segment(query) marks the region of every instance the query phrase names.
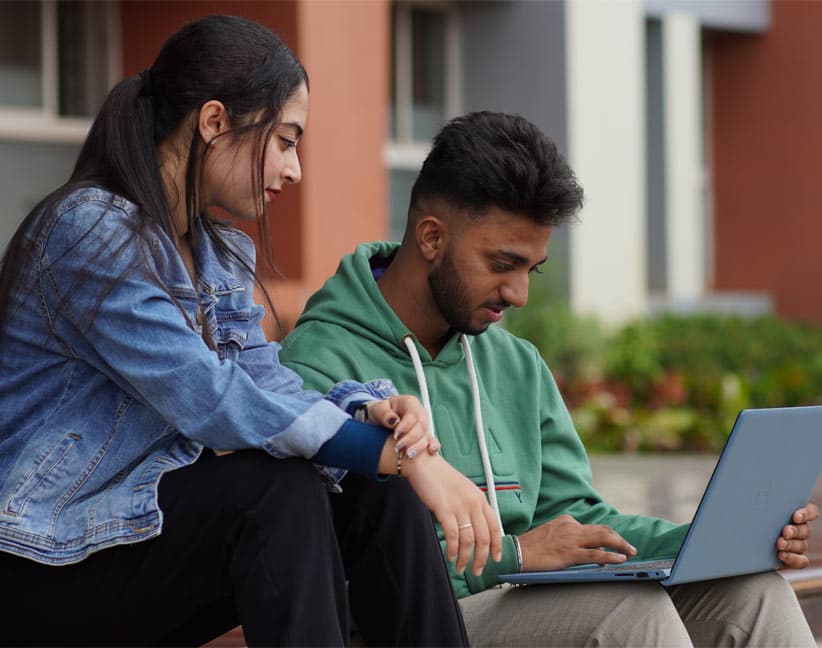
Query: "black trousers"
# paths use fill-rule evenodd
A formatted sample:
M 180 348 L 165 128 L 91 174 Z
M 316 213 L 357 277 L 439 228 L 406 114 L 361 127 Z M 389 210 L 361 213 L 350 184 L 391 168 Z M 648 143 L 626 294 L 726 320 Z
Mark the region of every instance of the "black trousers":
M 303 460 L 276 460 L 258 451 L 244 451 L 218 458 L 208 451 L 194 465 L 165 474 L 158 489 L 164 518 L 162 535 L 147 541 L 102 550 L 73 565 L 54 567 L 0 552 L 0 644 L 19 645 L 200 645 L 241 623 L 248 645 L 328 646 L 348 644 L 349 612 L 367 645 L 467 645 L 467 637 L 430 516 L 406 482 L 397 479 L 375 482 L 350 473 L 342 482 L 343 494 L 329 494 L 315 468 Z

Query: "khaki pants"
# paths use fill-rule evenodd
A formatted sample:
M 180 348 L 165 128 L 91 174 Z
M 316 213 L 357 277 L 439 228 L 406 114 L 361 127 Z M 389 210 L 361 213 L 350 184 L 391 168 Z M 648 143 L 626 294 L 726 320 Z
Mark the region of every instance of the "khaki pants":
M 682 585 L 667 589 L 655 583 L 644 582 L 596 584 L 571 584 L 494 588 L 460 600 L 471 646 L 752 646 L 817 646 L 792 589 L 779 574 L 772 572 Z

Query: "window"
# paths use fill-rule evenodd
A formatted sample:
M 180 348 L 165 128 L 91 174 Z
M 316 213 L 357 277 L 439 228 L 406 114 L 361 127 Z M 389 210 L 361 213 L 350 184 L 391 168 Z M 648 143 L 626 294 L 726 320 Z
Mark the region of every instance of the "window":
M 118 4 L 114 2 L 60 1 L 0 1 L 0 195 L 6 208 L 0 216 L 0 254 L 19 221 L 44 195 L 67 181 L 94 114 L 99 108 L 113 80 L 120 76 L 119 43 L 115 39 L 119 31 Z
M 410 191 L 419 169 L 430 147 L 430 141 L 447 119 L 459 113 L 461 89 L 459 51 L 459 36 L 457 6 L 452 4 L 397 2 L 392 6 L 392 76 L 389 132 L 390 138 L 385 150 L 385 157 L 389 175 L 389 195 L 390 237 L 396 240 L 401 238 L 404 228 Z
M 117 3 L 101 1 L 0 1 L 0 139 L 75 142 L 81 142 L 89 126 L 89 121 L 101 104 L 112 82 L 120 73 L 119 61 L 113 54 L 119 50 L 115 45 Z

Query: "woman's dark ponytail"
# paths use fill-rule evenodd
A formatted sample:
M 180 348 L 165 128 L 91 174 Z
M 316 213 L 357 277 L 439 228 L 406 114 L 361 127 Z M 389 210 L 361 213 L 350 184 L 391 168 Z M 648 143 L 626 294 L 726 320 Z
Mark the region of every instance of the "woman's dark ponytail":
M 69 184 L 100 184 L 140 206 L 144 214 L 151 215 L 151 220 L 159 221 L 170 235 L 172 228 L 171 219 L 157 160 L 157 144 L 154 131 L 154 97 L 145 92 L 145 82 L 142 75 L 134 75 L 119 82 L 109 93 L 90 130 L 76 162 Z

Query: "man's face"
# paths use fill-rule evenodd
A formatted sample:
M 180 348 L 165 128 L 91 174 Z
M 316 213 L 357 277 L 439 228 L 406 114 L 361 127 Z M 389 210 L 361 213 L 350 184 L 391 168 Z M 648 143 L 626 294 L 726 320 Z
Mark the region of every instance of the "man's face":
M 441 315 L 451 328 L 459 332 L 474 335 L 484 332 L 490 324 L 500 320 L 505 309 L 510 306 L 521 307 L 527 302 L 530 274 L 546 261 L 545 250 L 552 231 L 552 227 L 539 225 L 527 218 L 492 207 L 479 219 L 460 218 L 438 262 L 429 271 L 428 282 L 432 297 Z

